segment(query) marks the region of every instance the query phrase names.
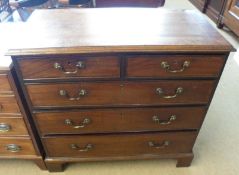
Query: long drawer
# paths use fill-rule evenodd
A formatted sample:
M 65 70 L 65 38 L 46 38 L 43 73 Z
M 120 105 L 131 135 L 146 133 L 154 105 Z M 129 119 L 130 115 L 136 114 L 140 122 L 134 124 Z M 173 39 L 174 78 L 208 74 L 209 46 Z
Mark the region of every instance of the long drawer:
M 208 56 L 202 55 L 139 55 L 141 56 L 132 56 L 128 57 L 127 62 L 127 76 L 131 78 L 134 77 L 143 77 L 166 78 L 176 78 L 209 77 L 218 77 L 222 68 L 224 64 L 225 59 L 223 55 L 215 55 L 211 56 L 207 55 Z
M 98 136 L 90 135 L 77 136 L 47 137 L 43 138 L 43 142 L 45 146 L 47 153 L 48 157 L 96 157 L 119 156 L 128 156 L 148 154 L 152 154 L 183 153 L 191 152 L 194 141 L 196 137 L 196 132 L 176 132 L 174 133 L 165 133 L 143 134 L 135 134 L 113 135 L 96 135 Z
M 173 130 L 194 129 L 198 129 L 200 126 L 205 114 L 206 109 L 203 107 L 185 107 L 181 108 L 152 108 L 142 109 L 138 108 L 130 109 L 110 109 L 106 110 L 102 109 L 96 110 L 71 111 L 59 112 L 44 112 L 34 114 L 40 131 L 42 135 L 57 134 L 70 134 L 93 133 L 105 133 L 120 132 L 153 131 Z
M 120 74 L 120 63 L 119 59 L 115 56 L 96 56 L 94 57 L 80 56 L 67 55 L 62 57 L 56 57 L 52 56 L 51 58 L 34 58 L 19 60 L 19 65 L 23 75 L 23 79 L 31 79 L 52 78 L 58 78 L 62 79 L 67 78 L 119 78 Z
M 23 118 L 15 118 L 11 117 L 13 118 L 6 117 L 8 118 L 4 118 L 0 116 L 0 136 L 28 136 L 28 134 L 25 123 L 24 124 Z
M 31 139 L 27 137 L 16 137 L 12 138 L 8 137 L 0 137 L 0 155 L 6 156 L 10 156 L 27 155 L 34 155 L 36 154 L 32 143 Z
M 95 83 L 85 82 L 79 83 L 49 84 L 31 84 L 27 85 L 27 89 L 32 103 L 34 107 L 53 107 L 51 106 L 67 107 L 71 106 L 76 107 L 76 106 L 107 105 L 111 106 L 112 105 L 167 105 L 190 104 L 207 104 L 212 93 L 214 89 L 214 81 L 209 81 L 206 80 L 202 81 L 167 81 L 123 82 L 103 82 Z
M 0 97 L 0 114 L 3 113 L 21 113 L 19 107 L 15 98 L 16 97 Z

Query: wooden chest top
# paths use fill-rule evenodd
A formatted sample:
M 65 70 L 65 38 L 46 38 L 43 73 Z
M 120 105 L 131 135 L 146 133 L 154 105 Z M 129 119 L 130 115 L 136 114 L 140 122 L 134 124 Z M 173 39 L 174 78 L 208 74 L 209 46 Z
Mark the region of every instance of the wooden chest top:
M 8 52 L 9 55 L 33 55 L 86 53 L 117 52 L 181 52 L 227 52 L 232 50 L 233 48 L 208 22 L 203 16 L 195 11 L 189 10 L 177 10 L 125 8 L 112 8 L 108 9 L 76 9 L 38 10 L 34 12 L 28 23 L 21 28 L 21 35 L 13 39 L 14 45 Z

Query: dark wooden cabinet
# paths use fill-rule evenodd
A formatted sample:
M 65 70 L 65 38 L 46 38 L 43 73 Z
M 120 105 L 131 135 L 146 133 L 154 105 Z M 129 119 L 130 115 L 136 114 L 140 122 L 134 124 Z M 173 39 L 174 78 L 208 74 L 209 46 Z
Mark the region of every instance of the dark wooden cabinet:
M 207 15 L 211 19 L 216 23 L 219 28 L 221 28 L 225 25 L 226 26 L 230 29 L 237 35 L 239 36 L 239 1 L 237 0 L 188 0 L 192 3 L 201 11 Z
M 239 0 L 228 0 L 227 5 L 226 3 L 226 8 L 225 8 L 223 21 L 225 24 L 227 26 L 234 32 L 239 36 Z
M 221 25 L 222 21 L 223 10 L 224 10 L 226 0 L 188 0 L 191 2 L 201 11 L 209 16 L 213 21 L 219 25 Z

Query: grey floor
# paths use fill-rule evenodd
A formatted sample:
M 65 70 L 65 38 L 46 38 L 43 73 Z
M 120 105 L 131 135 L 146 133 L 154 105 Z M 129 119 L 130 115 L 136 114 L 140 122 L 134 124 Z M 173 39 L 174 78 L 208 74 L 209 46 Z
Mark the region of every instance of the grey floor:
M 136 161 L 97 162 L 89 163 L 84 163 L 70 164 L 63 173 L 53 173 L 56 174 L 62 174 L 71 175 L 75 174 L 90 175 L 155 175 L 206 175 L 239 175 L 239 126 L 239 74 L 239 52 L 231 53 L 222 76 L 211 105 L 200 133 L 197 139 L 194 149 L 195 157 L 190 168 L 175 168 L 176 161 L 172 160 L 158 160 Z M 0 160 L 0 175 L 45 175 L 50 174 L 46 171 L 41 171 L 31 161 L 13 160 Z M 166 0 L 166 4 L 164 8 L 175 9 L 196 9 L 186 0 Z M 239 48 L 239 44 L 238 39 L 231 32 L 219 31 L 221 33 L 233 44 L 235 48 Z

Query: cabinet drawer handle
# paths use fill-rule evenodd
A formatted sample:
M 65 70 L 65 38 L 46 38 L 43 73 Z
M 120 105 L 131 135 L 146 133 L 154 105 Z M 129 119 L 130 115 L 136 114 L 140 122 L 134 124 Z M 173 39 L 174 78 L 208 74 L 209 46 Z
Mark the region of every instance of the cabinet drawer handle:
M 161 96 L 162 96 L 162 98 L 169 99 L 175 98 L 179 95 L 183 93 L 184 89 L 182 87 L 178 87 L 175 91 L 175 94 L 173 95 L 166 96 L 168 95 L 164 96 L 163 96 L 164 92 L 162 88 L 158 88 L 156 89 L 156 93 Z
M 10 152 L 20 152 L 22 150 L 21 146 L 14 144 L 9 144 L 5 146 L 6 150 Z
M 76 67 L 74 71 L 67 71 L 61 64 L 56 62 L 55 64 L 54 62 L 54 68 L 62 72 L 67 75 L 72 74 L 77 74 L 78 70 L 80 69 L 84 69 L 86 67 L 84 62 L 82 61 L 78 61 L 76 65 L 74 66 Z
M 11 130 L 11 126 L 7 124 L 3 123 L 0 123 L 0 133 L 7 132 Z
M 84 119 L 81 123 L 80 125 L 75 125 L 73 121 L 69 119 L 65 119 L 65 124 L 70 126 L 75 129 L 83 128 L 87 125 L 90 124 L 91 120 L 88 118 L 84 118 Z
M 86 90 L 82 89 L 80 89 L 78 93 L 78 96 L 76 97 L 70 97 L 67 91 L 65 90 L 61 90 L 59 91 L 59 95 L 64 97 L 68 98 L 68 100 L 72 101 L 79 100 L 82 98 L 80 97 L 86 96 L 87 92 Z
M 79 148 L 81 147 L 76 144 L 72 144 L 70 145 L 71 149 L 76 150 L 82 152 L 87 152 L 93 149 L 93 145 L 92 144 L 88 144 L 83 148 Z
M 172 115 L 168 118 L 170 119 L 165 120 L 161 120 L 158 116 L 153 116 L 152 119 L 155 123 L 157 123 L 161 125 L 168 125 L 172 123 L 172 121 L 175 121 L 176 119 L 176 115 Z
M 164 141 L 161 143 L 156 143 L 152 141 L 149 141 L 148 144 L 148 146 L 154 148 L 158 149 L 162 149 L 170 145 L 170 142 L 168 141 Z
M 0 93 L 0 97 L 14 97 L 15 96 L 13 92 L 14 91 L 1 91 Z
M 185 69 L 189 67 L 190 65 L 190 61 L 184 61 L 183 65 L 182 63 L 182 68 L 178 70 L 172 70 L 170 67 L 169 63 L 165 61 L 161 62 L 161 67 L 167 71 L 173 73 L 177 73 L 185 71 Z

